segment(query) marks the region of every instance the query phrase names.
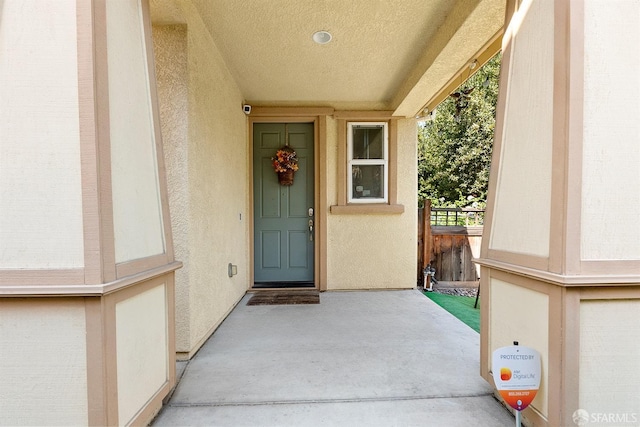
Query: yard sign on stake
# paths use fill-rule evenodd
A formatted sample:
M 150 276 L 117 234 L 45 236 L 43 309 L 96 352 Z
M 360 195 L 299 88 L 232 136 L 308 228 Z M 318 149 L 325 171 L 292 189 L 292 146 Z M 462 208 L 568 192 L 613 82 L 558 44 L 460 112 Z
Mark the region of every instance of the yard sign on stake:
M 515 341 L 513 346 L 502 347 L 497 349 L 493 352 L 492 361 L 493 378 L 497 389 L 506 403 L 516 410 L 516 426 L 520 427 L 520 411 L 524 410 L 534 399 L 540 386 L 541 370 L 540 354 L 532 348 L 520 346 Z

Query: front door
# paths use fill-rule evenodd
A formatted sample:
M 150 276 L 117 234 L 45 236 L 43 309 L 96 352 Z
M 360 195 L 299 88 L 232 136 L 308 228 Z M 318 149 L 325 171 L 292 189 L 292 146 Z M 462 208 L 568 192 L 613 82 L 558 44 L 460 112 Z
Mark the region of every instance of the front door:
M 253 178 L 254 202 L 254 287 L 314 287 L 314 123 L 254 123 L 253 128 Z M 279 183 L 278 175 L 274 170 L 272 158 L 276 157 L 276 152 L 285 146 L 295 150 L 298 160 L 298 170 L 294 175 L 293 185 L 283 185 Z

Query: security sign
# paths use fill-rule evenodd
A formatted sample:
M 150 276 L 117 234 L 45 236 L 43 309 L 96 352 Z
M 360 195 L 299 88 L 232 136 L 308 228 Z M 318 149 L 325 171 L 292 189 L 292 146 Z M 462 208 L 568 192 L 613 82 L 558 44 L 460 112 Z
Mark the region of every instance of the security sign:
M 540 385 L 541 373 L 541 363 L 540 354 L 535 350 L 531 348 L 517 345 L 499 348 L 493 352 L 492 363 L 493 376 L 496 387 L 505 402 L 518 411 L 522 411 L 532 402 L 535 397 Z

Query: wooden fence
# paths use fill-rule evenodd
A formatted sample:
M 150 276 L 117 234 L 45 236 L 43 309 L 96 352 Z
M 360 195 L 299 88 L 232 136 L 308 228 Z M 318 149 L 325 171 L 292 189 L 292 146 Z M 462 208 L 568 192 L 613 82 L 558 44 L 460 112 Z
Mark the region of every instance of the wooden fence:
M 424 209 L 419 209 L 418 216 L 419 221 L 418 232 L 418 283 L 422 285 L 424 268 L 429 264 L 436 270 L 434 278 L 440 282 L 476 282 L 479 278 L 479 269 L 471 260 L 479 256 L 483 229 L 482 225 L 463 226 L 459 225 L 433 225 L 439 223 L 435 216 L 446 210 L 441 208 L 432 211 L 428 202 Z M 484 211 L 472 210 L 474 223 L 478 217 L 483 217 Z M 462 210 L 452 209 L 451 211 L 458 212 Z M 448 213 L 448 217 L 455 216 Z M 457 223 L 461 222 L 456 218 Z

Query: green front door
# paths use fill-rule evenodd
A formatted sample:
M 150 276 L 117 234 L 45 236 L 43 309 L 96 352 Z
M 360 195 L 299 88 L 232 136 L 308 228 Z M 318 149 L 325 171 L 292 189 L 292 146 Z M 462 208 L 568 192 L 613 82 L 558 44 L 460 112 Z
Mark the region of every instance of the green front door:
M 273 287 L 314 286 L 314 147 L 314 123 L 255 123 L 253 127 L 253 177 L 254 199 L 254 277 L 255 287 Z M 293 185 L 279 185 L 278 176 L 274 170 L 271 159 L 276 155 L 277 150 L 288 145 L 297 153 L 299 170 L 295 172 Z

